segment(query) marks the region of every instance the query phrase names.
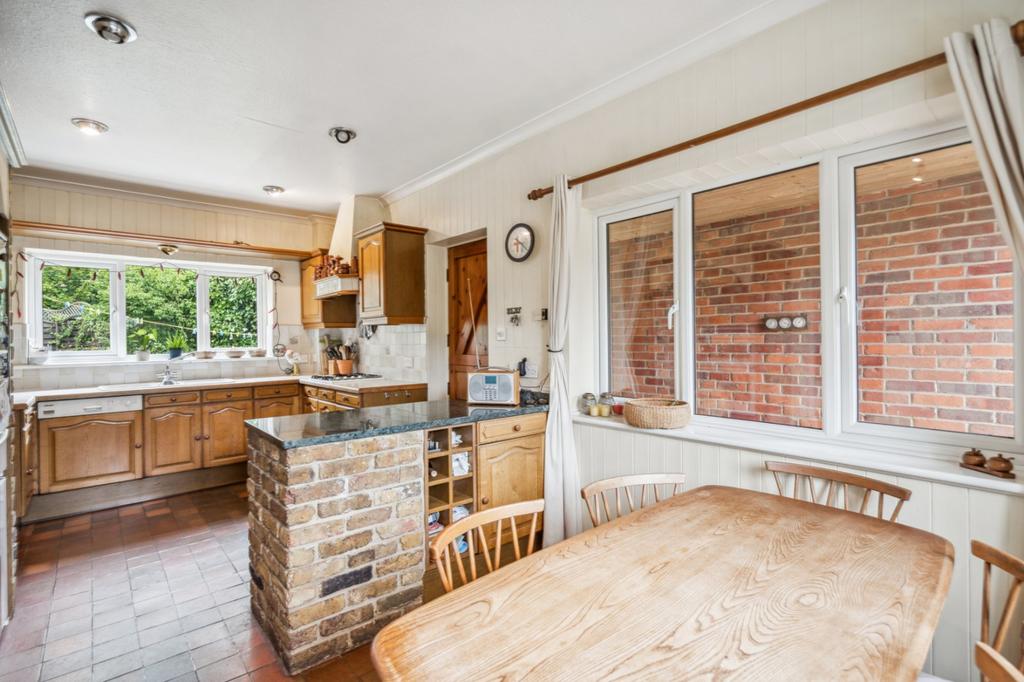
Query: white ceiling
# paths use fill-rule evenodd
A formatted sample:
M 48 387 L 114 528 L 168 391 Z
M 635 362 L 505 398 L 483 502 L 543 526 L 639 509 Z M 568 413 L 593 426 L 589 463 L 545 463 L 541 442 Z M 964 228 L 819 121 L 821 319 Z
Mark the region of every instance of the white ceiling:
M 215 0 L 109 0 L 99 4 L 77 0 L 0 0 L 0 74 L 30 166 L 333 214 L 341 194 L 383 194 L 481 147 L 581 106 L 591 107 L 621 92 L 624 84 L 635 86 L 816 4 L 820 0 L 585 0 L 382 0 Z M 105 43 L 87 29 L 82 16 L 95 9 L 118 15 L 136 26 L 140 39 L 124 47 Z M 71 116 L 93 117 L 110 125 L 109 134 L 86 138 L 69 124 Z M 356 128 L 359 139 L 345 147 L 327 137 L 328 127 L 341 124 Z M 259 192 L 263 184 L 281 184 L 289 191 L 272 201 Z

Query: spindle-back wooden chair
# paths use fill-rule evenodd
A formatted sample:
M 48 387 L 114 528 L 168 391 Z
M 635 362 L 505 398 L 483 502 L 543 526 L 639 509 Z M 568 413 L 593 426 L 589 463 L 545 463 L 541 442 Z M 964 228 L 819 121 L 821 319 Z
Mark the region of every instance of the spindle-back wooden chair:
M 538 524 L 538 518 L 544 509 L 544 499 L 537 499 L 497 507 L 472 514 L 450 525 L 439 533 L 431 542 L 431 552 L 445 592 L 451 592 L 455 587 L 453 562 L 464 585 L 478 578 L 477 554 L 481 554 L 488 573 L 498 570 L 502 564 L 502 542 L 504 521 L 508 520 L 515 560 L 533 554 Z M 515 517 L 531 516 L 525 553 L 520 548 L 519 526 Z M 464 534 L 468 547 L 464 563 L 462 554 L 458 548 L 458 538 Z M 485 528 L 492 523 L 496 525 L 493 540 L 493 551 L 489 546 L 489 541 Z M 466 564 L 470 570 L 467 575 Z
M 975 648 L 975 661 L 981 674 L 982 682 L 1024 682 L 1024 673 L 1017 669 L 1004 657 L 990 646 L 982 642 L 977 642 Z
M 806 480 L 808 501 L 830 507 L 836 507 L 840 487 L 842 488 L 843 508 L 847 511 L 853 511 L 850 507 L 850 487 L 863 489 L 863 497 L 856 513 L 869 514 L 869 503 L 872 491 L 877 493 L 877 518 L 886 520 L 884 515 L 885 499 L 887 495 L 898 500 L 888 520 L 895 523 L 905 501 L 911 498 L 911 490 L 882 481 L 846 472 L 786 462 L 766 461 L 765 468 L 773 474 L 780 495 L 787 496 L 781 474 L 792 474 L 791 498 L 800 499 L 802 481 Z M 814 489 L 814 479 L 820 479 L 828 482 L 827 487 L 823 486 L 824 495 Z
M 685 474 L 669 473 L 655 473 L 622 476 L 606 479 L 589 484 L 581 490 L 581 496 L 586 503 L 593 526 L 601 525 L 601 508 L 605 513 L 605 521 L 609 521 L 642 508 L 645 506 L 648 485 L 653 489 L 652 502 L 660 502 L 662 497 L 657 486 L 671 486 L 671 492 L 665 498 L 678 494 L 685 481 Z M 639 486 L 639 504 L 635 504 L 631 489 Z M 614 492 L 614 517 L 609 506 L 609 498 Z M 623 497 L 628 508 L 628 513 L 622 505 Z
M 978 540 L 973 540 L 971 546 L 972 554 L 984 561 L 981 621 L 981 643 L 989 646 L 997 652 L 1001 652 L 1010 628 L 1021 592 L 1022 583 L 1024 583 L 1024 560 L 995 547 Z M 990 623 L 993 613 L 991 602 L 992 596 L 992 569 L 993 565 L 1010 575 L 1011 581 L 998 623 L 993 634 Z M 1018 671 L 1024 671 L 1024 633 L 1022 633 L 1022 651 L 1014 665 Z

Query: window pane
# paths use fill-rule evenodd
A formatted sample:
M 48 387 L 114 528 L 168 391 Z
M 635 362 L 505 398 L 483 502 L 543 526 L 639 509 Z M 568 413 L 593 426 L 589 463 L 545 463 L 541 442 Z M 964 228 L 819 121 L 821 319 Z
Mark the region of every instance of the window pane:
M 258 346 L 258 327 L 257 290 L 255 278 L 247 276 L 243 277 L 211 276 L 209 280 L 209 304 L 211 344 L 213 348 L 249 348 Z
M 673 212 L 671 210 L 607 224 L 608 307 L 610 391 L 616 395 L 630 397 L 675 396 L 675 365 L 674 332 L 667 326 L 667 313 L 674 301 Z
M 858 311 L 858 416 L 863 422 L 1013 437 L 1013 278 L 1011 254 L 999 232 L 971 144 L 965 144 L 856 168 L 856 212 Z
M 705 415 L 821 429 L 820 282 L 820 239 L 818 205 L 818 166 L 810 166 L 696 194 L 693 199 L 696 317 L 696 413 Z M 806 328 L 768 329 L 766 319 L 806 319 Z
M 110 351 L 110 274 L 108 269 L 47 265 L 42 269 L 42 314 L 43 344 L 56 351 Z
M 125 268 L 125 292 L 127 347 L 128 353 L 133 353 L 147 345 L 152 352 L 166 352 L 170 341 L 180 336 L 186 353 L 196 350 L 197 307 L 196 302 L 196 272 L 189 270 L 179 270 L 173 267 L 131 266 Z

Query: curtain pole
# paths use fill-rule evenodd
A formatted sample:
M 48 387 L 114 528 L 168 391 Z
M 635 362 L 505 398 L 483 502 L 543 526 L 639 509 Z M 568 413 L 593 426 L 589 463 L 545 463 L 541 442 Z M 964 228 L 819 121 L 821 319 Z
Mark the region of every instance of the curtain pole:
M 940 53 L 931 56 L 769 112 L 644 155 L 568 180 L 569 188 L 640 165 L 756 127 L 817 106 L 931 69 L 946 63 L 946 53 Z M 1024 19 L 1011 26 L 1011 34 L 1020 51 L 1024 55 Z M 529 200 L 537 200 L 551 193 L 554 189 L 550 186 L 532 190 L 527 194 Z

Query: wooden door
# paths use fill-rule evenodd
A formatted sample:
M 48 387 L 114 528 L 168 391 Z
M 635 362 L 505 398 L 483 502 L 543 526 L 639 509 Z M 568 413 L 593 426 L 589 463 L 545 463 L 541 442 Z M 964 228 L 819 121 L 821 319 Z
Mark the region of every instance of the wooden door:
M 476 474 L 477 496 L 477 510 L 480 511 L 507 504 L 544 497 L 544 434 L 539 434 L 478 446 L 477 452 L 477 470 Z M 520 535 L 528 534 L 528 526 L 520 530 Z
M 244 421 L 253 417 L 253 405 L 251 400 L 203 405 L 203 467 L 210 467 L 245 461 L 247 457 L 247 442 Z
M 283 416 L 287 416 L 299 413 L 298 404 L 300 399 L 297 396 L 293 397 L 279 397 L 259 399 L 254 401 L 254 418 L 265 418 Z
M 358 250 L 360 277 L 360 316 L 365 317 L 384 316 L 384 239 L 385 232 L 381 231 L 358 240 Z
M 39 427 L 40 471 L 40 493 L 50 493 L 139 478 L 143 475 L 142 458 L 143 439 L 142 412 L 136 411 L 96 415 L 83 415 L 42 420 Z
M 195 469 L 202 467 L 202 447 L 203 437 L 201 408 L 197 406 L 187 407 L 174 406 L 144 410 L 144 432 L 145 436 L 144 459 L 144 471 L 147 476 L 166 474 Z
M 315 325 L 321 323 L 321 307 L 316 295 L 314 280 L 315 267 L 321 262 L 320 256 L 303 261 L 301 265 L 301 313 L 303 325 Z
M 448 332 L 449 374 L 449 397 L 458 400 L 467 400 L 467 373 L 488 365 L 487 252 L 486 254 L 486 239 L 450 248 L 448 254 L 449 327 Z

